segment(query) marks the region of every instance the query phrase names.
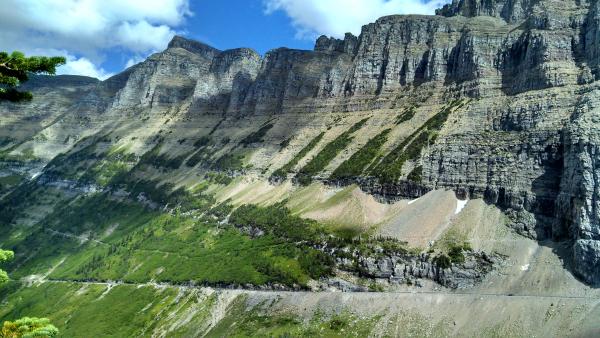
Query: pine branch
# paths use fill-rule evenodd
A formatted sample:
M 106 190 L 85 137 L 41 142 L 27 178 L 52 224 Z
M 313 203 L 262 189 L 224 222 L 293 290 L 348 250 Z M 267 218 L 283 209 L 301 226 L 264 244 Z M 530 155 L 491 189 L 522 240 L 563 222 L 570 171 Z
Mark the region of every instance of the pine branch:
M 19 85 L 28 80 L 28 74 L 41 74 L 54 75 L 57 67 L 66 63 L 65 57 L 45 57 L 39 56 L 27 57 L 21 52 L 15 51 L 9 55 L 7 52 L 0 52 L 0 86 L 0 101 L 5 100 L 16 102 L 28 100 L 32 100 L 32 94 L 28 92 L 21 92 L 16 89 Z

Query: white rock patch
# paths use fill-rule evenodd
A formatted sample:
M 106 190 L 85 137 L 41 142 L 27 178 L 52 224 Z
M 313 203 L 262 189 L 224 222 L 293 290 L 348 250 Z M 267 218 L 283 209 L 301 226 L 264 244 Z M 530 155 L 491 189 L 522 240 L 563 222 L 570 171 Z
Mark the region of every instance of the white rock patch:
M 413 200 L 412 200 L 408 202 L 408 205 L 410 205 L 418 201 L 420 198 L 418 198 Z
M 459 214 L 464 208 L 467 205 L 468 201 L 469 200 L 457 200 L 457 205 L 456 209 L 455 214 Z

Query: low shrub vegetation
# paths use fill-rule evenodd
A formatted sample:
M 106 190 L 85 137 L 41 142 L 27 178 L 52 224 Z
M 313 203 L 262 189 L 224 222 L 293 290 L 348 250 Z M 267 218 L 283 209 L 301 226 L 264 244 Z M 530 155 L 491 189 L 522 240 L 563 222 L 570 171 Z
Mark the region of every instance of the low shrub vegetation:
M 189 154 L 183 154 L 178 156 L 172 157 L 169 156 L 165 153 L 161 153 L 162 143 L 159 143 L 152 149 L 143 155 L 140 160 L 139 164 L 151 165 L 158 168 L 163 168 L 175 170 L 179 169 Z
M 240 141 L 240 145 L 241 144 L 245 146 L 255 143 L 259 143 L 264 141 L 263 139 L 269 130 L 273 128 L 274 124 L 273 124 L 269 122 L 261 127 L 260 129 L 250 134 Z
M 296 178 L 300 184 L 307 185 L 311 183 L 313 176 L 320 172 L 344 149 L 348 146 L 353 139 L 353 134 L 357 131 L 361 129 L 363 125 L 367 122 L 368 118 L 366 118 L 354 124 L 354 125 L 325 146 L 320 152 L 299 171 Z
M 407 178 L 408 180 L 413 182 L 420 183 L 422 182 L 422 177 L 423 167 L 419 165 L 420 166 L 415 167 L 410 173 Z
M 416 108 L 417 107 L 413 106 L 409 108 L 408 108 L 396 117 L 395 124 L 397 125 L 401 124 L 410 120 L 415 116 L 416 112 Z
M 331 175 L 330 179 L 346 179 L 360 176 L 363 172 L 378 156 L 380 154 L 381 148 L 385 143 L 387 141 L 388 135 L 391 129 L 386 129 L 370 140 L 359 150 L 355 153 L 347 160 L 342 163 Z
M 376 165 L 371 168 L 369 174 L 378 178 L 381 183 L 394 183 L 398 181 L 402 175 L 402 168 L 407 161 L 416 161 L 421 154 L 423 149 L 434 143 L 439 132 L 450 115 L 454 110 L 464 105 L 465 101 L 456 100 L 447 105 L 437 114 L 431 118 L 422 126 L 395 148 Z M 417 178 L 418 171 L 413 178 Z
M 209 160 L 212 154 L 214 143 L 209 136 L 203 136 L 194 142 L 194 146 L 197 150 L 193 154 L 186 162 L 186 166 L 190 167 L 194 167 L 200 163 L 205 163 L 209 162 Z
M 223 155 L 214 162 L 210 167 L 212 170 L 223 171 L 238 171 L 244 169 L 243 159 L 244 161 L 244 155 L 237 152 L 232 153 L 227 153 Z
M 291 161 L 286 164 L 281 168 L 276 170 L 272 175 L 272 178 L 278 178 L 282 179 L 286 177 L 289 172 L 313 149 L 315 148 L 317 144 L 321 141 L 325 133 L 322 132 L 310 141 L 308 145 L 307 145 L 298 153 L 293 157 Z

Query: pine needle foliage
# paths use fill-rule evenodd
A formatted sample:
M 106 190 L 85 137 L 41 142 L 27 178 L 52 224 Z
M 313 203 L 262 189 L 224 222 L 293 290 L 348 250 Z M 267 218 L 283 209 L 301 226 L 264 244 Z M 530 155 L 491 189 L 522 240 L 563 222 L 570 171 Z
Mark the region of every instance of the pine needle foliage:
M 58 336 L 59 331 L 55 326 L 50 323 L 49 319 L 45 318 L 25 317 L 12 322 L 13 321 L 8 321 L 4 322 L 2 327 L 0 330 L 0 338 L 32 338 L 36 337 L 43 338 L 50 338 Z
M 22 83 L 28 80 L 30 74 L 41 74 L 54 75 L 56 71 L 56 67 L 66 63 L 65 57 L 47 57 L 37 56 L 27 57 L 21 52 L 15 51 L 10 54 L 4 52 L 0 52 L 0 101 L 5 100 L 16 102 L 30 100 L 32 99 L 32 93 L 16 90 Z
M 0 250 L 0 263 L 3 263 L 11 260 L 14 258 L 14 254 L 12 251 L 4 250 Z M 0 269 L 0 286 L 5 283 L 9 281 L 7 273 L 4 270 Z

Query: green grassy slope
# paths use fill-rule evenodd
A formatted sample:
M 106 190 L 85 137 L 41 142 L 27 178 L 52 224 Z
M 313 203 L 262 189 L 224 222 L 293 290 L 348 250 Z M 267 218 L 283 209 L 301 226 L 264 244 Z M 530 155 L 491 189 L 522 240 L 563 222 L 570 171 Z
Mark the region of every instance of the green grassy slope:
M 0 182 L 0 247 L 15 251 L 16 258 L 5 267 L 15 282 L 0 290 L 0 320 L 11 319 L 24 315 L 50 317 L 65 336 L 128 336 L 143 335 L 183 318 L 195 318 L 169 331 L 171 336 L 189 336 L 208 328 L 198 326 L 212 311 L 211 297 L 199 297 L 191 307 L 206 309 L 189 314 L 176 303 L 182 292 L 191 297 L 199 289 L 176 288 L 180 285 L 198 285 L 218 287 L 267 287 L 294 290 L 307 289 L 315 282 L 334 275 L 342 260 L 344 272 L 361 276 L 356 257 L 375 257 L 388 254 L 409 256 L 418 254 L 399 241 L 371 237 L 359 231 L 344 231 L 295 216 L 285 207 L 285 201 L 268 207 L 242 206 L 234 210 L 227 202 L 218 204 L 209 191 L 216 186 L 223 187 L 252 167 L 247 162 L 257 150 L 255 146 L 278 132 L 275 119 L 249 131 L 245 130 L 232 139 L 211 134 L 189 138 L 161 131 L 143 142 L 123 142 L 121 137 L 106 130 L 77 140 L 72 150 L 54 157 L 37 179 L 28 180 L 19 175 L 3 177 Z M 290 335 L 344 336 L 344 331 L 366 334 L 371 324 L 346 315 L 335 318 L 318 318 L 311 322 L 299 321 L 287 315 L 267 317 L 257 312 L 246 312 L 241 306 L 232 308 L 211 334 L 218 336 L 256 336 Z M 316 177 L 345 150 L 366 126 L 368 116 L 350 126 L 327 144 L 299 170 L 296 178 L 304 185 Z M 334 172 L 333 177 L 349 177 L 363 174 L 368 167 L 386 157 L 382 150 L 391 128 L 379 132 Z M 285 177 L 324 139 L 325 131 L 321 131 L 273 176 Z M 103 282 L 120 281 L 108 293 Z M 162 289 L 148 284 L 155 282 L 170 285 Z M 398 162 L 393 157 L 383 162 Z

